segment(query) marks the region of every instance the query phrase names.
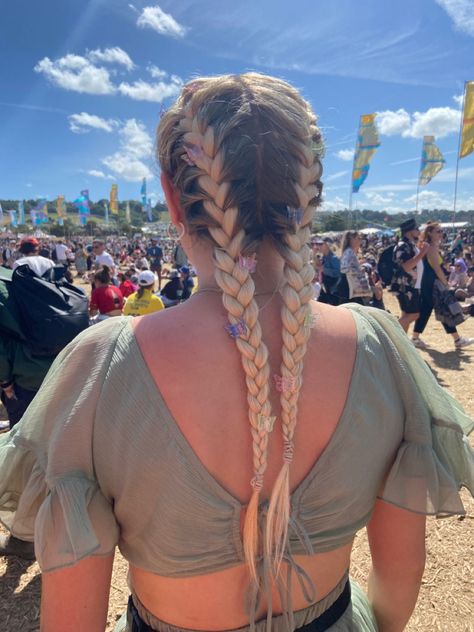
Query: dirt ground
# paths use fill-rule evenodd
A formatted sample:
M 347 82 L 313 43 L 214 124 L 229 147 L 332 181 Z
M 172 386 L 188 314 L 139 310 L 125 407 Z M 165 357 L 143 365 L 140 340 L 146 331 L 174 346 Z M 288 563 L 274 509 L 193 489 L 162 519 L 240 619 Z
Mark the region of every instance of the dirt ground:
M 474 502 L 465 491 L 462 495 L 467 514 L 464 519 L 455 517 L 438 520 L 429 517 L 427 535 L 427 564 L 419 599 L 416 609 L 407 628 L 411 632 L 474 632 Z M 0 631 L 5 632 L 39 632 L 40 573 L 38 566 L 15 558 L 0 558 Z M 452 392 L 470 414 L 474 416 L 474 346 L 462 351 L 454 351 L 451 337 L 445 335 L 441 325 L 432 317 L 424 337 L 430 348 L 420 352 L 441 384 Z M 126 564 L 121 555 L 116 554 L 110 599 L 107 632 L 112 631 L 116 621 L 124 610 L 128 596 L 126 581 Z M 364 586 L 370 564 L 370 560 L 365 531 L 358 533 L 352 560 L 351 573 Z M 463 335 L 474 337 L 474 319 L 470 318 L 460 328 Z M 398 314 L 398 306 L 392 296 L 388 294 L 386 304 L 393 313 Z

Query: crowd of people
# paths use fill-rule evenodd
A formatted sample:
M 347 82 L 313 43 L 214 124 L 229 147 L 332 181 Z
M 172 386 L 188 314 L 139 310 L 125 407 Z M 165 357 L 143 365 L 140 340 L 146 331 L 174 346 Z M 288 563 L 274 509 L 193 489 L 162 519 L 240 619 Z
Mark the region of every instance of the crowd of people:
M 465 514 L 459 491 L 463 485 L 474 495 L 474 453 L 463 436 L 474 428 L 474 422 L 438 383 L 405 332 L 413 321 L 415 346 L 433 308 L 458 348 L 472 343 L 457 333 L 460 300 L 467 302 L 472 289 L 472 233 L 465 233 L 451 245 L 433 222 L 421 234 L 414 218 L 403 222 L 398 240 L 367 238 L 354 230 L 332 240 L 310 234 L 315 212 L 321 201 L 323 145 L 315 114 L 296 89 L 279 79 L 255 73 L 193 79 L 159 121 L 157 143 L 161 180 L 177 242 L 154 239 L 43 240 L 27 237 L 18 244 L 3 244 L 4 280 L 0 280 L 0 372 L 2 398 L 12 419 L 12 430 L 0 436 L 0 519 L 12 535 L 0 537 L 0 554 L 36 558 L 42 571 L 41 629 L 47 632 L 103 632 L 106 625 L 114 553 L 117 546 L 128 563 L 129 601 L 115 632 L 184 632 L 191 630 L 237 630 L 245 632 L 403 632 L 415 607 L 425 565 L 425 517 Z M 22 270 L 36 281 L 60 268 L 68 281 L 58 288 L 90 283 L 90 324 L 53 358 L 37 356 L 15 328 L 18 316 L 7 292 Z M 372 563 L 366 592 L 348 576 L 355 534 L 366 526 Z M 389 288 L 397 294 L 401 310 L 400 325 L 384 308 L 384 294 Z M 25 380 L 34 365 L 35 380 Z

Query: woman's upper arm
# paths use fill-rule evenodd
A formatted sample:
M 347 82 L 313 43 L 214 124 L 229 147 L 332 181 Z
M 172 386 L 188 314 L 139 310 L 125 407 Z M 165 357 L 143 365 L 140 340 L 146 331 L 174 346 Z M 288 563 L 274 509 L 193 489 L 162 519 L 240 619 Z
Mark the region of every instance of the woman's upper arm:
M 388 573 L 393 574 L 410 574 L 410 572 L 422 572 L 425 561 L 425 531 L 426 519 L 425 515 L 415 513 L 379 499 L 376 503 L 372 517 L 367 527 L 369 543 L 374 569 L 380 574 Z
M 89 632 L 104 632 L 106 625 L 112 569 L 114 554 L 103 556 L 90 556 L 72 566 L 42 574 L 41 623 L 41 632 L 76 632 L 83 629 Z

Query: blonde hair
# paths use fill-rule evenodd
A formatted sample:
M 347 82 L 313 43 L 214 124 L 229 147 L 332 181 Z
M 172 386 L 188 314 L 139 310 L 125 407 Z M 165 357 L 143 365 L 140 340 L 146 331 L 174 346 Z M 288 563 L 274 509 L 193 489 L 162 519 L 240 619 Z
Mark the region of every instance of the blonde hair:
M 432 243 L 432 233 L 436 230 L 440 228 L 440 223 L 435 221 L 428 221 L 422 234 L 422 241 L 424 241 L 430 244 Z
M 355 238 L 359 236 L 359 232 L 356 230 L 348 230 L 344 232 L 341 245 L 341 255 L 344 253 L 347 248 L 351 247 L 351 241 Z
M 311 250 L 309 246 L 312 219 L 322 193 L 321 172 L 322 140 L 310 107 L 294 88 L 278 79 L 254 73 L 197 79 L 186 85 L 176 103 L 163 115 L 158 128 L 158 157 L 162 171 L 169 176 L 179 192 L 188 232 L 211 241 L 214 245 L 215 279 L 223 294 L 223 302 L 231 325 L 245 324 L 236 340 L 245 374 L 253 452 L 252 494 L 245 517 L 243 539 L 245 556 L 252 578 L 257 582 L 256 559 L 260 546 L 273 560 L 273 572 L 278 573 L 287 542 L 290 510 L 289 469 L 293 456 L 293 438 L 297 420 L 298 400 L 302 382 L 303 361 L 310 331 L 313 268 L 310 262 Z M 272 491 L 268 511 L 265 538 L 261 543 L 258 525 L 259 500 L 266 468 L 268 439 L 272 426 L 272 411 L 269 397 L 270 373 L 267 347 L 263 341 L 253 279 L 248 269 L 239 264 L 239 257 L 254 254 L 264 237 L 269 237 L 284 261 L 282 296 L 282 351 L 281 378 L 292 388 L 283 388 L 280 397 L 282 430 L 284 442 L 283 464 Z

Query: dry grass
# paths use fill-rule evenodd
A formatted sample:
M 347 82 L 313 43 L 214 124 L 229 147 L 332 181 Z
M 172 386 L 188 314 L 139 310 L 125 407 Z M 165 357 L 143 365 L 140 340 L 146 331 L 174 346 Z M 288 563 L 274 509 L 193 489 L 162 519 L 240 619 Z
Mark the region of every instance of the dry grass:
M 411 632 L 474 632 L 474 501 L 463 492 L 463 499 L 468 515 L 464 520 L 455 517 L 439 520 L 429 519 L 427 538 L 427 565 L 417 606 L 407 629 Z M 0 629 L 4 632 L 12 632 L 20 629 L 24 632 L 35 632 L 39 630 L 38 617 L 40 593 L 40 574 L 37 564 L 31 564 L 15 558 L 0 558 Z M 432 318 L 423 339 L 430 344 L 430 350 L 420 352 L 430 365 L 439 382 L 454 394 L 470 414 L 474 416 L 474 346 L 464 351 L 454 351 L 451 337 L 446 336 L 439 323 Z M 119 553 L 114 564 L 107 631 L 112 631 L 116 620 L 125 609 L 128 593 L 126 582 L 126 563 Z M 365 532 L 361 532 L 357 538 L 352 561 L 352 575 L 364 585 L 370 562 Z M 463 334 L 474 337 L 474 319 L 470 318 L 461 328 Z M 387 300 L 388 308 L 394 313 L 398 313 L 398 307 L 390 294 Z

